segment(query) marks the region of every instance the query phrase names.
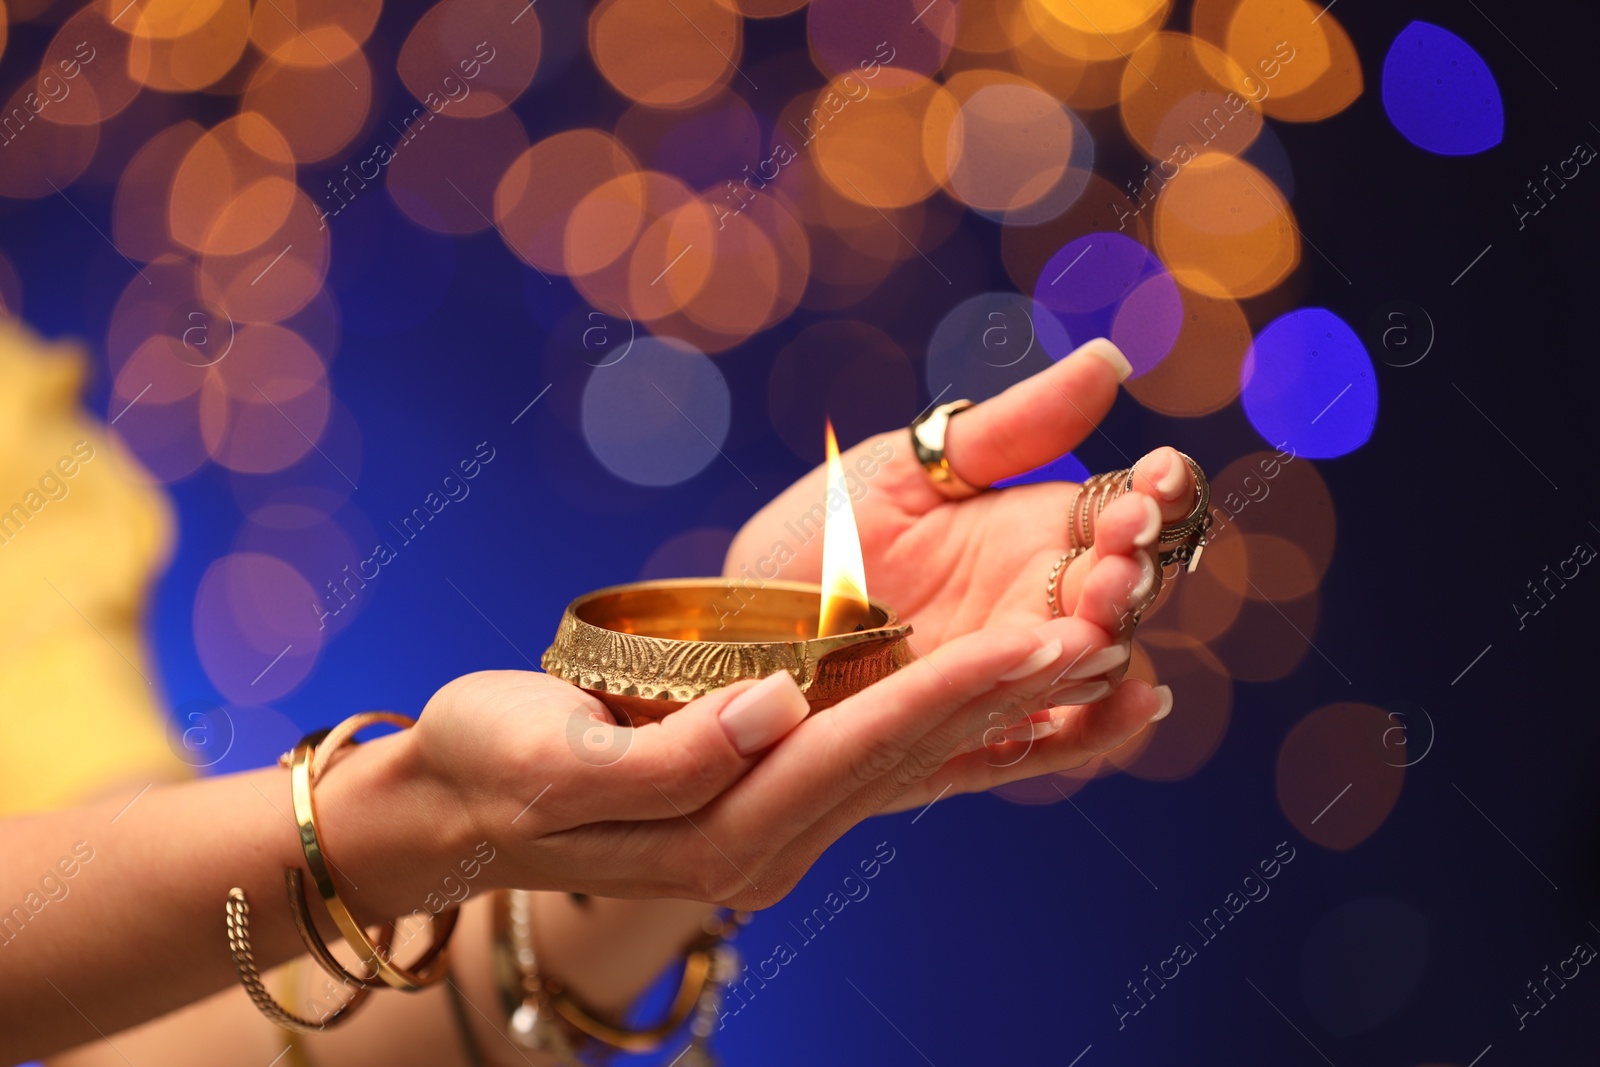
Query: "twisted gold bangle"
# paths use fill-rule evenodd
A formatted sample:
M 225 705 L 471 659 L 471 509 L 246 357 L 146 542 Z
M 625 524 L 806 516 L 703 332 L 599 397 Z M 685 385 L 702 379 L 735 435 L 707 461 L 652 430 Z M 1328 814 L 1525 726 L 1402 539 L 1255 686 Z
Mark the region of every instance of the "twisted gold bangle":
M 249 904 L 243 889 L 235 887 L 230 889 L 225 907 L 227 934 L 230 952 L 242 985 L 258 1009 L 280 1027 L 295 1033 L 315 1033 L 324 1031 L 345 1021 L 370 992 L 368 988 L 357 987 L 350 998 L 317 1023 L 296 1015 L 279 1005 L 265 986 L 254 960 L 249 937 Z
M 341 899 L 329 871 L 316 826 L 312 786 L 336 750 L 350 742 L 357 731 L 380 722 L 410 727 L 415 720 L 392 712 L 369 712 L 352 716 L 324 735 L 311 735 L 301 741 L 290 757 L 291 793 L 295 819 L 306 863 L 320 896 L 344 938 L 363 965 L 373 970 L 390 987 L 414 993 L 442 979 L 447 972 L 442 957 L 459 915 L 459 908 L 448 909 L 434 918 L 433 942 L 409 969 L 398 966 L 368 936 Z

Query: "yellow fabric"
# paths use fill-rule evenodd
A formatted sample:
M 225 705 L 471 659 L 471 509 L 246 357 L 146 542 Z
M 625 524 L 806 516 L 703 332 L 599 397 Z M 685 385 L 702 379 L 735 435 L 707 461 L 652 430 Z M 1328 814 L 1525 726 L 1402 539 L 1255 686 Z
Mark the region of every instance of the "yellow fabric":
M 166 496 L 115 438 L 77 407 L 87 361 L 76 348 L 46 345 L 14 321 L 0 316 L 0 815 L 76 803 L 111 785 L 139 778 L 168 781 L 189 771 L 168 744 L 162 703 L 140 627 L 148 588 L 170 555 L 175 524 Z

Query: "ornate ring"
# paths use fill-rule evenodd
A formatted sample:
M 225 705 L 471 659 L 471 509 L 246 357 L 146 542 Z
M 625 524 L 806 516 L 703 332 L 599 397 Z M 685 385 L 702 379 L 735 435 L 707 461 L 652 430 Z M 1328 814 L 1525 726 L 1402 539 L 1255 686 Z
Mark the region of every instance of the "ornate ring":
M 1191 470 L 1196 486 L 1196 503 L 1188 516 L 1176 523 L 1162 528 L 1158 540 L 1158 546 L 1173 546 L 1160 552 L 1160 562 L 1164 566 L 1176 561 L 1188 572 L 1193 572 L 1197 566 L 1213 520 L 1209 509 L 1210 495 L 1209 481 L 1200 466 L 1186 453 L 1178 452 Z M 1127 485 L 1131 488 L 1132 477 L 1130 472 Z
M 910 426 L 913 451 L 935 489 L 947 499 L 957 500 L 971 497 L 985 491 L 962 480 L 952 469 L 945 454 L 945 438 L 950 420 L 953 415 L 974 406 L 972 401 L 963 399 L 935 406 L 917 417 Z
M 1062 613 L 1059 602 L 1058 590 L 1061 576 L 1069 562 L 1074 558 L 1088 550 L 1087 546 L 1079 546 L 1070 549 L 1061 556 L 1052 569 L 1047 584 L 1047 603 L 1052 617 L 1061 617 Z
M 1162 527 L 1158 538 L 1159 560 L 1163 567 L 1176 562 L 1191 572 L 1196 568 L 1211 525 L 1209 481 L 1200 466 L 1187 454 L 1178 452 L 1190 469 L 1196 486 L 1196 503 L 1190 514 L 1180 521 Z M 1092 548 L 1098 517 L 1107 504 L 1133 489 L 1134 469 L 1128 468 L 1089 476 L 1070 505 L 1068 540 L 1072 547 Z

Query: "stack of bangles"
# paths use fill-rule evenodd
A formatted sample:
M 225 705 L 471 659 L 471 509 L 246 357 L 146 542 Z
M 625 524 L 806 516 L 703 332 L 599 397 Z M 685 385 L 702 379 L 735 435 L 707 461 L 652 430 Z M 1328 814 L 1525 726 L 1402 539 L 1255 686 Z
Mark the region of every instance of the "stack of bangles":
M 375 938 L 358 922 L 340 897 L 318 834 L 313 787 L 339 751 L 352 743 L 357 732 L 379 722 L 409 728 L 415 720 L 393 712 L 366 712 L 352 716 L 333 728 L 310 733 L 278 761 L 291 772 L 291 801 L 307 870 L 327 911 L 360 964 L 354 972 L 338 961 L 315 927 L 300 868 L 285 867 L 284 881 L 292 917 L 309 954 L 349 995 L 337 1006 L 310 1020 L 281 1006 L 265 985 L 250 948 L 249 903 L 242 888 L 230 888 L 225 907 L 228 945 L 240 980 L 256 1008 L 290 1035 L 325 1032 L 349 1019 L 373 990 L 385 987 L 415 993 L 446 979 L 450 969 L 446 948 L 460 914 L 457 906 L 432 917 L 432 942 L 410 966 L 400 966 L 391 955 L 397 924 L 381 924 Z M 588 1042 L 619 1052 L 648 1053 L 660 1047 L 688 1021 L 691 1038 L 675 1067 L 714 1067 L 709 1041 L 720 1011 L 722 984 L 739 973 L 738 953 L 726 940 L 750 918 L 747 913 L 708 917 L 703 931 L 687 949 L 681 981 L 670 1008 L 658 1023 L 629 1027 L 603 1019 L 576 1000 L 559 979 L 538 971 L 531 922 L 531 892 L 512 890 L 501 893 L 495 908 L 493 966 L 500 997 L 509 1020 L 507 1035 L 518 1048 L 553 1054 L 561 1063 L 582 1067 L 577 1052 Z M 483 1062 L 466 1023 L 455 982 L 448 981 L 459 1031 L 473 1063 Z

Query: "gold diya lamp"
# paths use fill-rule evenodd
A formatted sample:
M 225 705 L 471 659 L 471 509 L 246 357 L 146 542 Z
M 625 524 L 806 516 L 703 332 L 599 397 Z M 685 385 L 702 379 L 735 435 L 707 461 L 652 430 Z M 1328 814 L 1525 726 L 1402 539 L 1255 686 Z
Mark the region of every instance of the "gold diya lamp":
M 760 679 L 781 670 L 792 674 L 813 711 L 828 707 L 892 673 L 910 661 L 909 625 L 901 623 L 892 609 L 866 596 L 863 557 L 831 423 L 827 428 L 828 485 L 843 505 L 824 519 L 822 585 L 785 581 L 735 581 L 716 578 L 653 580 L 601 589 L 577 598 L 566 608 L 553 643 L 540 660 L 545 671 L 595 695 L 625 722 L 655 721 L 702 695 L 744 679 Z

